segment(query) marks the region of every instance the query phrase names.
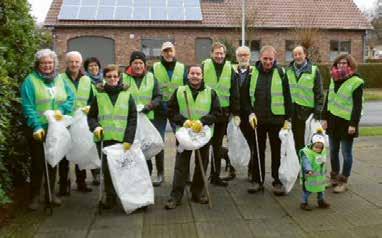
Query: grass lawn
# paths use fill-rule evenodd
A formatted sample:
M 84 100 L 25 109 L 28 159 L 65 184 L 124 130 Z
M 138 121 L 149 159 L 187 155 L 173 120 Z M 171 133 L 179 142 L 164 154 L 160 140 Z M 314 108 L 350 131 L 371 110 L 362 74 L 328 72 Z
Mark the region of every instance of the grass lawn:
M 359 130 L 360 128 L 359 132 L 360 136 L 382 136 L 382 127 L 360 127 Z

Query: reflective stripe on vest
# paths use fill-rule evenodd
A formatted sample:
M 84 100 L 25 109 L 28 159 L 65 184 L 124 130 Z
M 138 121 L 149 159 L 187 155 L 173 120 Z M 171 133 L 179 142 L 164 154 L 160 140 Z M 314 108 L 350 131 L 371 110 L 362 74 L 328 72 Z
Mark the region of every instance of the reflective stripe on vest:
M 334 90 L 334 81 L 335 80 L 331 79 L 329 90 L 328 101 L 328 110 L 334 115 L 344 119 L 350 121 L 353 108 L 353 91 L 365 82 L 362 79 L 356 76 L 353 76 L 342 83 L 336 94 Z
M 163 96 L 163 101 L 167 101 L 170 99 L 176 88 L 183 85 L 183 80 L 185 67 L 183 63 L 176 62 L 174 70 L 171 79 L 170 79 L 166 69 L 163 65 L 162 63 L 158 62 L 154 64 L 153 69 L 154 74 L 158 81 L 159 87 L 161 92 Z
M 204 72 L 203 71 L 205 85 L 215 90 L 218 96 L 221 108 L 222 107 L 228 107 L 230 104 L 230 99 L 229 101 L 231 84 L 232 70 L 231 62 L 230 61 L 226 61 L 223 67 L 223 69 L 221 75 L 219 79 L 217 78 L 217 74 L 212 60 L 210 59 L 206 59 L 203 64 L 203 68 Z
M 294 70 L 291 68 L 287 69 L 287 74 L 292 98 L 292 102 L 305 107 L 314 108 L 314 94 L 313 90 L 314 84 L 317 68 L 317 66 L 313 65 L 312 68 L 312 72 L 310 73 L 304 72 L 301 76 L 297 82 L 297 79 Z
M 43 80 L 38 77 L 36 73 L 33 73 L 29 75 L 31 79 L 32 84 L 34 88 L 35 98 L 36 110 L 40 115 L 39 120 L 42 125 L 49 123 L 43 113 L 48 110 L 57 110 L 61 104 L 62 104 L 66 101 L 68 96 L 66 90 L 64 81 L 59 77 L 54 78 L 54 86 L 50 88 L 43 82 Z M 54 93 L 54 95 L 51 94 Z
M 284 99 L 282 81 L 277 69 L 275 68 L 273 71 L 271 89 L 271 110 L 274 115 L 285 115 L 285 112 Z M 255 104 L 255 95 L 257 83 L 257 80 L 259 76 L 259 70 L 255 67 L 253 67 L 251 80 L 250 81 L 250 88 L 249 88 L 252 106 L 256 105 Z
M 73 110 L 74 113 L 76 109 L 86 107 L 89 99 L 90 93 L 92 86 L 91 79 L 87 76 L 83 76 L 79 79 L 79 83 L 77 89 L 71 79 L 70 80 L 66 73 L 63 73 L 58 76 L 63 78 L 71 88 L 76 97 L 75 106 L 75 110 Z
M 135 79 L 129 75 L 125 74 L 123 74 L 123 83 L 128 85 L 129 86 L 128 90 L 134 98 L 136 105 L 142 104 L 144 106 L 150 103 L 152 99 L 152 95 L 154 87 L 154 77 L 152 73 L 148 72 L 142 80 L 139 89 L 135 83 Z M 147 115 L 149 119 L 153 120 L 154 118 L 154 112 L 152 109 Z
M 179 106 L 179 110 L 182 115 L 186 118 L 193 120 L 198 120 L 209 113 L 211 109 L 212 97 L 211 90 L 208 86 L 202 91 L 199 92 L 195 101 L 193 97 L 191 90 L 188 85 L 186 85 L 178 88 L 177 94 L 177 98 Z M 191 118 L 189 117 L 184 92 L 186 92 L 188 103 L 191 113 Z
M 312 167 L 312 170 L 313 174 L 308 176 L 304 174 L 304 180 L 305 178 L 304 184 L 307 191 L 312 192 L 321 192 L 325 191 L 327 184 L 326 173 L 326 169 L 325 165 L 327 154 L 326 149 L 324 149 L 321 153 L 317 153 L 307 147 L 304 147 L 300 152 L 300 158 L 302 158 L 302 154 L 304 154 L 309 160 Z M 302 161 L 301 164 L 303 164 Z
M 100 93 L 100 92 L 96 94 L 99 111 L 99 122 L 101 126 L 104 130 L 104 140 L 114 140 L 119 142 L 123 142 L 124 138 L 125 131 L 128 125 L 128 121 L 127 120 L 129 112 L 129 104 L 130 92 L 126 91 L 122 91 L 118 96 L 117 100 L 114 107 L 107 93 Z

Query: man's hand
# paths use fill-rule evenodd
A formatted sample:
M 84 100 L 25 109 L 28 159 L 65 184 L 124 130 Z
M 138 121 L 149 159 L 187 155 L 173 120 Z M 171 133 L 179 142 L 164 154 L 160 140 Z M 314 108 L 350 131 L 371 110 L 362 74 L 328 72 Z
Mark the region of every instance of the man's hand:
M 254 130 L 257 126 L 257 118 L 255 114 L 253 113 L 252 112 L 249 116 L 249 123 L 250 125 Z
M 131 148 L 132 145 L 130 143 L 124 142 L 123 145 L 124 150 L 127 151 Z
M 39 129 L 33 133 L 33 138 L 37 141 L 42 142 L 44 140 L 45 136 L 45 130 L 43 129 Z
M 98 141 L 102 139 L 104 134 L 104 131 L 102 127 L 97 127 L 94 131 L 93 133 L 96 139 L 97 141 L 98 139 Z
M 291 127 L 290 123 L 291 124 L 288 120 L 285 120 L 283 125 L 283 129 L 289 130 Z
M 201 132 L 203 128 L 203 123 L 202 125 L 201 121 L 197 120 L 195 121 L 194 121 L 191 127 L 192 130 L 197 133 Z
M 328 129 L 327 128 L 327 120 L 322 120 L 321 125 L 324 130 Z
M 351 135 L 355 134 L 356 130 L 356 127 L 350 126 L 348 128 L 348 134 Z

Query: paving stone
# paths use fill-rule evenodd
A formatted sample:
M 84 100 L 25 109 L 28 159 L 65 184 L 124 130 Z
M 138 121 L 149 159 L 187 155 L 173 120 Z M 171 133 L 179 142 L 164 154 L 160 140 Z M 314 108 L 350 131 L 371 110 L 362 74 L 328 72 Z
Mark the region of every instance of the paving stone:
M 118 228 L 119 229 L 115 228 L 101 229 L 91 230 L 87 238 L 106 238 L 104 237 L 113 238 L 121 237 L 126 238 L 141 238 L 142 236 L 142 227 L 138 227 Z
M 352 238 L 360 238 L 364 236 L 359 236 L 351 231 L 343 230 L 328 230 L 326 231 L 321 231 L 315 232 L 310 234 L 309 237 L 314 238 L 323 238 L 321 237 L 330 238 L 337 238 L 341 237 Z
M 286 238 L 303 237 L 307 234 L 289 217 L 284 217 L 282 218 L 273 218 L 263 219 L 248 221 L 249 226 L 252 233 L 254 237 L 268 237 L 266 238 L 281 237 Z
M 155 225 L 145 225 L 145 226 L 143 230 L 143 238 L 194 238 L 198 237 L 196 228 L 194 223 L 184 223 L 182 224 L 177 224 Z
M 235 220 L 237 221 L 228 221 L 210 222 L 198 223 L 196 224 L 198 232 L 199 237 L 202 238 L 248 238 L 253 237 L 249 228 L 248 224 L 244 221 L 239 221 Z
M 353 211 L 345 212 L 343 213 L 346 220 L 355 226 L 376 225 L 380 225 L 382 228 L 382 209 L 365 209 L 360 208 L 356 209 L 351 210 Z
M 67 237 L 74 238 L 85 238 L 87 234 L 87 230 L 79 230 L 75 231 L 71 230 L 63 230 L 59 232 L 49 232 L 37 233 L 35 236 L 35 238 L 69 238 Z
M 382 238 L 382 226 L 380 225 L 371 225 L 367 226 L 355 227 L 351 229 L 351 232 L 359 237 L 366 238 Z

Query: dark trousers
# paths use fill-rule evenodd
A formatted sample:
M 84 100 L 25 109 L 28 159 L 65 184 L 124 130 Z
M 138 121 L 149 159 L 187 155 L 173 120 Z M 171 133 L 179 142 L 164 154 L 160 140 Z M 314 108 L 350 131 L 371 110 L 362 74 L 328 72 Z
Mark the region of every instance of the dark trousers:
M 69 165 L 69 161 L 65 158 L 59 162 L 59 182 L 60 186 L 67 186 L 68 181 Z M 75 165 L 75 169 L 76 181 L 77 185 L 84 184 L 85 184 L 86 174 L 86 170 L 80 170 L 78 166 L 79 165 Z
M 173 200 L 179 201 L 182 199 L 184 191 L 189 175 L 190 160 L 192 151 L 186 150 L 181 153 L 177 153 L 176 158 L 171 196 Z M 200 165 L 198 160 L 196 150 L 195 153 L 195 165 L 193 177 L 192 182 L 190 189 L 192 195 L 197 197 L 201 196 L 204 188 L 204 184 L 202 176 L 200 169 Z M 205 172 L 208 166 L 209 156 L 209 143 L 203 147 L 199 149 L 203 166 Z
M 266 140 L 268 135 L 270 143 L 271 149 L 271 169 L 273 181 L 272 185 L 281 184 L 279 179 L 278 172 L 280 164 L 280 152 L 281 142 L 279 138 L 279 132 L 282 126 L 283 125 L 272 125 L 266 124 L 264 125 L 258 125 L 257 130 L 257 134 L 259 149 L 260 160 L 261 166 L 262 182 L 264 182 L 265 174 L 265 160 Z M 252 161 L 249 166 L 251 171 L 254 171 L 253 178 L 254 182 L 260 183 L 259 167 L 257 154 L 256 139 L 254 139 L 253 152 Z
M 102 166 L 102 170 L 104 181 L 104 189 L 107 197 L 115 197 L 116 195 L 114 187 L 112 181 L 111 177 L 110 172 L 107 161 L 107 158 L 105 154 L 103 154 Z
M 37 196 L 39 196 L 43 176 L 45 176 L 45 182 L 44 186 L 45 190 L 45 196 L 46 200 L 48 197 L 47 182 L 46 184 L 47 179 L 45 169 L 45 159 L 44 150 L 42 142 L 39 142 L 31 138 L 29 139 L 30 143 L 31 153 L 31 195 L 32 199 Z M 51 191 L 53 192 L 54 187 L 56 179 L 56 175 L 57 167 L 51 167 L 48 163 L 49 178 Z
M 255 136 L 253 128 L 250 126 L 249 121 L 249 114 L 244 114 L 240 115 L 241 122 L 240 125 L 241 132 L 242 132 L 250 148 L 251 152 L 253 152 L 253 147 L 255 139 L 254 140 Z
M 305 120 L 301 120 L 295 117 L 293 117 L 292 120 L 292 131 L 294 136 L 295 146 L 296 152 L 299 153 L 299 152 L 303 147 L 304 149 L 305 143 L 304 137 L 305 135 Z
M 226 133 L 228 121 L 223 121 L 225 122 L 219 122 L 215 123 L 213 137 L 211 138 L 211 142 L 213 150 L 213 158 L 211 161 L 212 165 L 211 166 L 211 177 L 215 177 L 215 178 L 220 176 L 221 167 L 222 151 L 222 144 L 224 136 Z

